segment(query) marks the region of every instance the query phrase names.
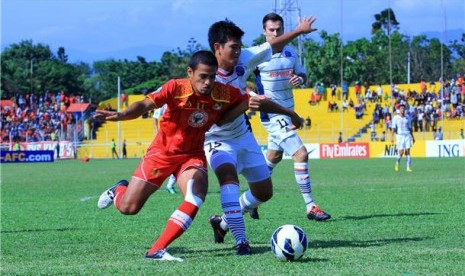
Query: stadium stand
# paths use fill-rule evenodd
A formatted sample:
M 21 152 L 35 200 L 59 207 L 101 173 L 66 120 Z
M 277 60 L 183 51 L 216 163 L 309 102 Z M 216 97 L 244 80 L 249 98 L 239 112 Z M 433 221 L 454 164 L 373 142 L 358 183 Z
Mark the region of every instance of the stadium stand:
M 411 95 L 413 91 L 421 91 L 420 83 L 415 84 L 402 84 L 394 86 L 392 95 L 396 97 L 391 97 L 391 88 L 388 84 L 380 86 L 384 94 L 375 101 L 363 96 L 363 101 L 359 101 L 353 87 L 349 87 L 348 100 L 352 99 L 354 105 L 343 108 L 340 88 L 337 89 L 336 97 L 332 98 L 330 88 L 323 94 L 316 95 L 313 89 L 294 89 L 295 109 L 302 118 L 311 118 L 311 125 L 297 131 L 305 143 L 337 143 L 340 131 L 344 142 L 365 142 L 372 141 L 372 125 L 373 118 L 372 114 L 377 104 L 382 108 L 386 106 L 391 113 L 394 105 L 403 98 L 410 106 L 414 105 L 415 97 Z M 152 140 L 154 136 L 152 118 L 148 117 L 120 123 L 120 135 L 118 140 L 118 123 L 104 123 L 98 130 L 95 139 L 90 141 L 84 141 L 78 152 L 78 157 L 111 158 L 110 142 L 112 138 L 120 145 L 125 138 L 127 142 L 128 157 L 141 157 Z M 451 118 L 445 117 L 444 121 L 437 120 L 435 128 L 442 127 L 444 134 L 444 139 L 458 139 L 459 129 L 465 129 L 465 120 L 463 115 Z M 267 133 L 261 124 L 258 112 L 248 112 L 253 131 L 260 145 L 267 145 Z M 427 130 L 414 132 L 416 140 L 433 140 L 434 129 L 431 127 Z M 373 127 L 377 135 L 373 141 L 378 141 L 382 131 L 386 129 L 386 122 L 380 117 L 380 122 Z M 100 103 L 99 108 L 117 107 L 117 99 L 115 98 Z M 430 84 L 429 90 L 439 94 L 440 83 Z M 144 95 L 130 95 L 129 103 L 143 99 Z M 370 86 L 370 91 L 377 91 L 378 85 Z M 390 133 L 386 131 L 386 141 L 390 141 Z M 333 107 L 337 104 L 337 109 Z

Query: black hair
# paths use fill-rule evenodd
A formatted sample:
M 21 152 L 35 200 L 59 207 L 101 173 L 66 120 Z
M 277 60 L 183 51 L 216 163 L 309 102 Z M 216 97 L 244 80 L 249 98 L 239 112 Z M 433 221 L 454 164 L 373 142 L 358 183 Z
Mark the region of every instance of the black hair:
M 279 21 L 283 24 L 284 24 L 284 20 L 283 19 L 280 15 L 273 12 L 271 13 L 269 13 L 264 16 L 262 22 L 263 28 L 264 30 L 266 26 L 266 22 L 270 20 L 273 21 Z
M 211 25 L 208 32 L 208 39 L 209 45 L 211 50 L 214 51 L 214 44 L 219 43 L 223 45 L 230 39 L 242 39 L 244 32 L 234 23 L 226 18 L 225 20 L 219 21 Z
M 196 52 L 195 52 L 190 59 L 188 66 L 191 68 L 195 71 L 198 65 L 199 64 L 203 64 L 205 65 L 218 67 L 218 62 L 214 54 L 211 52 L 207 50 L 201 50 Z

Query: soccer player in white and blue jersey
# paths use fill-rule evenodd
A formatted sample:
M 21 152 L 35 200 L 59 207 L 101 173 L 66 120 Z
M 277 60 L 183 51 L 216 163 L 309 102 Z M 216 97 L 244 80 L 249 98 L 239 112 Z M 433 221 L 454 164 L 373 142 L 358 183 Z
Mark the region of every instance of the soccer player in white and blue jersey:
M 396 144 L 398 152 L 398 155 L 396 159 L 395 171 L 399 171 L 399 167 L 401 158 L 405 153 L 406 159 L 407 172 L 412 172 L 411 165 L 410 149 L 415 141 L 412 131 L 412 126 L 410 117 L 406 116 L 405 105 L 401 104 L 398 108 L 399 114 L 395 115 L 392 121 L 392 125 L 393 131 L 391 137 L 391 142 L 394 142 L 394 133 L 396 133 L 396 137 L 397 139 Z
M 322 210 L 316 205 L 312 196 L 310 176 L 308 168 L 308 153 L 302 141 L 295 131 L 290 129 L 291 124 L 291 118 L 285 115 L 261 112 L 260 115 L 261 122 L 268 132 L 268 147 L 266 155 L 266 161 L 271 172 L 282 159 L 284 151 L 294 159 L 294 170 L 295 178 L 306 205 L 306 212 L 308 219 L 322 221 L 329 219 L 331 216 Z M 301 64 L 297 55 L 293 47 L 287 45 L 280 49 L 274 52 L 271 59 L 257 66 L 256 74 L 257 90 L 259 94 L 263 94 L 281 106 L 294 110 L 294 99 L 292 89 L 300 86 L 306 82 L 306 70 Z M 284 33 L 284 25 L 283 18 L 279 15 L 275 13 L 270 13 L 265 15 L 262 21 L 263 25 L 263 33 L 267 42 L 271 42 Z
M 220 126 L 213 126 L 206 134 L 205 151 L 208 162 L 215 173 L 219 181 L 221 203 L 224 215 L 220 216 L 216 215 L 210 217 L 210 222 L 214 232 L 215 242 L 222 243 L 228 227 L 236 240 L 236 255 L 248 255 L 252 252 L 246 237 L 243 213 L 251 210 L 272 197 L 272 184 L 269 170 L 262 152 L 250 128 L 250 124 L 244 114 L 231 122 Z M 247 80 L 258 64 L 270 59 L 275 48 L 281 48 L 286 44 L 299 35 L 316 31 L 311 27 L 315 19 L 311 17 L 302 20 L 297 28 L 271 43 L 265 43 L 259 46 L 242 49 L 242 37 L 244 32 L 232 22 L 228 20 L 216 22 L 210 28 L 208 33 L 209 45 L 217 58 L 219 66 L 216 81 L 231 85 L 246 93 Z M 292 118 L 292 122 L 295 127 L 302 127 L 302 119 L 292 110 L 284 108 L 263 96 L 251 96 L 249 103 L 250 107 L 270 112 L 285 114 Z M 243 174 L 251 188 L 240 196 L 238 173 Z M 249 107 L 245 107 L 244 111 Z

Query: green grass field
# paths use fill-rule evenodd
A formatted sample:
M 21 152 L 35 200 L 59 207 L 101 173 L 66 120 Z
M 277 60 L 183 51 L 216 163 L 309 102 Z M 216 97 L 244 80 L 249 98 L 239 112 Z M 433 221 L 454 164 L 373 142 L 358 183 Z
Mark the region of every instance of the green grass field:
M 214 244 L 208 218 L 212 214 L 221 212 L 217 181 L 211 173 L 209 194 L 190 229 L 170 246 L 169 251 L 172 255 L 184 258 L 186 262 L 180 263 L 146 261 L 143 256 L 182 199 L 181 194 L 171 195 L 163 189 L 154 194 L 139 214 L 134 216 L 123 216 L 112 207 L 103 211 L 96 208 L 97 199 L 101 192 L 120 179 L 130 177 L 139 160 L 92 160 L 87 164 L 75 160 L 61 161 L 51 164 L 1 164 L 1 275 L 73 275 L 77 274 L 92 275 L 187 275 L 436 275 L 463 275 L 465 268 L 465 158 L 449 159 L 433 159 L 419 158 L 412 161 L 413 173 L 405 173 L 405 158 L 399 173 L 394 171 L 394 159 L 354 159 L 310 160 L 313 194 L 318 204 L 334 217 L 325 223 L 306 220 L 303 201 L 295 183 L 290 160 L 279 165 L 274 174 L 274 198 L 259 208 L 261 219 L 255 222 L 246 216 L 247 233 L 253 250 L 252 256 L 235 256 L 233 237 L 228 233 L 224 244 Z M 309 239 L 309 248 L 302 260 L 292 263 L 279 262 L 271 253 L 269 241 L 274 230 L 282 224 L 296 224 L 305 230 Z

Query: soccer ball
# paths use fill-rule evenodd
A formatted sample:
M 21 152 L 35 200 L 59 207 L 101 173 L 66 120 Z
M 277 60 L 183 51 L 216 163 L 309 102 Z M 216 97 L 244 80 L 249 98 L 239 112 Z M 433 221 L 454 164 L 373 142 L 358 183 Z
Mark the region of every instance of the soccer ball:
M 300 259 L 304 254 L 307 248 L 308 243 L 306 234 L 300 227 L 293 225 L 284 225 L 276 229 L 273 234 L 271 240 L 271 247 L 272 251 L 276 257 L 280 260 L 285 261 L 294 261 Z

